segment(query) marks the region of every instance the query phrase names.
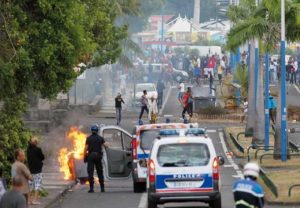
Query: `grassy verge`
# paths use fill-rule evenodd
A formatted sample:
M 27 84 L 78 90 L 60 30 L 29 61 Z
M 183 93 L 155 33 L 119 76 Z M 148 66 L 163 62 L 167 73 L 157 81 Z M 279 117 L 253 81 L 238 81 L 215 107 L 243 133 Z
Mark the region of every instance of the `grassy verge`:
M 266 196 L 265 196 L 267 201 L 273 203 L 300 203 L 300 187 L 294 188 L 292 191 L 291 197 L 288 196 L 288 192 L 289 186 L 293 185 L 294 184 L 300 183 L 300 171 L 292 170 L 281 170 L 277 171 L 270 172 L 266 175 L 276 184 L 278 191 L 278 198 L 275 198 L 275 197 L 261 180 L 259 182 L 263 185 L 265 192 Z
M 300 157 L 291 157 L 291 159 L 286 162 L 282 162 L 279 160 L 274 160 L 272 155 L 268 155 L 263 158 L 261 166 L 267 170 L 267 175 L 274 183 L 278 190 L 278 197 L 276 198 L 265 184 L 260 179 L 259 181 L 264 187 L 266 194 L 266 200 L 271 203 L 300 203 L 300 187 L 293 189 L 291 197 L 288 196 L 288 190 L 289 186 L 295 184 L 300 183 L 300 169 L 299 171 L 300 163 Z M 226 129 L 225 127 L 226 141 L 230 149 L 234 154 L 235 156 L 244 158 L 241 164 L 247 163 L 247 152 L 243 153 L 238 150 L 231 140 L 228 136 L 230 132 L 236 139 L 238 133 L 244 131 L 244 127 L 231 127 Z M 251 145 L 252 137 L 245 137 L 244 135 L 240 135 L 238 140 L 239 144 L 245 148 L 245 150 Z M 259 165 L 260 161 L 259 160 L 261 155 L 265 153 L 273 153 L 273 149 L 267 152 L 262 151 L 258 152 L 256 160 L 255 157 L 255 150 L 251 149 L 249 153 L 251 160 L 257 162 Z M 274 145 L 274 137 L 270 135 L 270 145 Z

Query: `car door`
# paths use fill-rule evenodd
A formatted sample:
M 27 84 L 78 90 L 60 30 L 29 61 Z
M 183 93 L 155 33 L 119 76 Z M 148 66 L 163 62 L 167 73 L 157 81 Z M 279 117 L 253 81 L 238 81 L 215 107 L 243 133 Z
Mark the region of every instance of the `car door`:
M 105 170 L 107 178 L 111 179 L 118 178 L 128 178 L 131 174 L 132 159 L 131 148 L 131 143 L 132 135 L 123 129 L 118 127 L 106 127 L 101 130 L 101 134 L 107 143 L 109 147 L 105 148 L 104 155 Z

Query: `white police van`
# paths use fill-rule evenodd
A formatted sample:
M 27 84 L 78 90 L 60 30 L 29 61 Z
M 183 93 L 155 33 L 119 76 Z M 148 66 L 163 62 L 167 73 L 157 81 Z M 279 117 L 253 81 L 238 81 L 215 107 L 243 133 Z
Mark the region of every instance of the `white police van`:
M 202 202 L 209 203 L 210 207 L 217 208 L 221 208 L 220 180 L 219 165 L 223 165 L 224 161 L 223 157 L 217 155 L 211 139 L 207 137 L 204 129 L 200 129 L 173 130 L 165 130 L 161 131 L 161 137 L 155 140 L 152 147 L 148 164 L 147 188 L 148 194 L 148 208 L 156 208 L 158 204 L 162 204 L 170 202 Z
M 156 124 L 137 125 L 134 130 L 132 142 L 132 167 L 133 189 L 135 193 L 145 192 L 146 188 L 147 168 L 147 163 L 149 156 L 150 150 L 152 146 L 153 141 L 159 136 L 161 130 L 186 129 L 198 127 L 197 123 L 188 124 L 178 123 L 160 123 Z

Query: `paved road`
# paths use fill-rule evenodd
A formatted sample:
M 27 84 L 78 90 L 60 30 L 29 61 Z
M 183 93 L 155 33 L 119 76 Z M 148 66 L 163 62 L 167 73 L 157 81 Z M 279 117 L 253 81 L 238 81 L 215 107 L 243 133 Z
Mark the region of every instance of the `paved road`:
M 51 208 L 91 208 L 95 207 L 108 208 L 146 208 L 146 193 L 138 194 L 133 193 L 131 179 L 126 180 L 112 181 L 106 181 L 106 193 L 99 193 L 99 189 L 96 189 L 96 193 L 92 194 L 87 193 L 88 189 L 88 185 L 76 185 L 72 191 L 54 205 Z M 225 157 L 225 165 L 221 169 L 222 192 L 221 190 L 223 208 L 233 208 L 233 199 L 231 186 L 233 182 L 241 173 L 234 161 Z M 219 125 L 211 124 L 204 124 L 208 129 L 208 135 L 212 139 L 217 152 L 226 157 L 226 145 L 224 144 L 223 137 L 222 128 L 228 124 Z M 168 114 L 176 116 L 180 116 L 181 108 L 177 100 L 177 91 L 174 87 L 170 92 L 165 108 L 161 115 Z M 181 204 L 168 204 L 159 207 L 172 208 L 178 208 L 209 207 L 205 204 L 197 203 Z M 127 119 L 123 121 L 123 127 L 131 131 L 133 122 L 135 122 L 131 119 Z

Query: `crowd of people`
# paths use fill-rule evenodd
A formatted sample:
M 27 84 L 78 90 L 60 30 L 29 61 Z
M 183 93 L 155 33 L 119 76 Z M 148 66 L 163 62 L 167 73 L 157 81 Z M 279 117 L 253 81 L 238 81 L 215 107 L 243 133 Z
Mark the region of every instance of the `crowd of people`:
M 3 177 L 3 173 L 0 169 L 0 208 L 12 208 L 10 207 L 19 208 L 25 208 L 29 205 L 39 205 L 39 193 L 42 189 L 42 175 L 43 161 L 45 158 L 41 148 L 38 145 L 38 141 L 37 137 L 33 137 L 30 141 L 26 152 L 22 149 L 17 149 L 15 153 L 15 160 L 11 167 L 12 189 L 8 190 L 6 181 Z

